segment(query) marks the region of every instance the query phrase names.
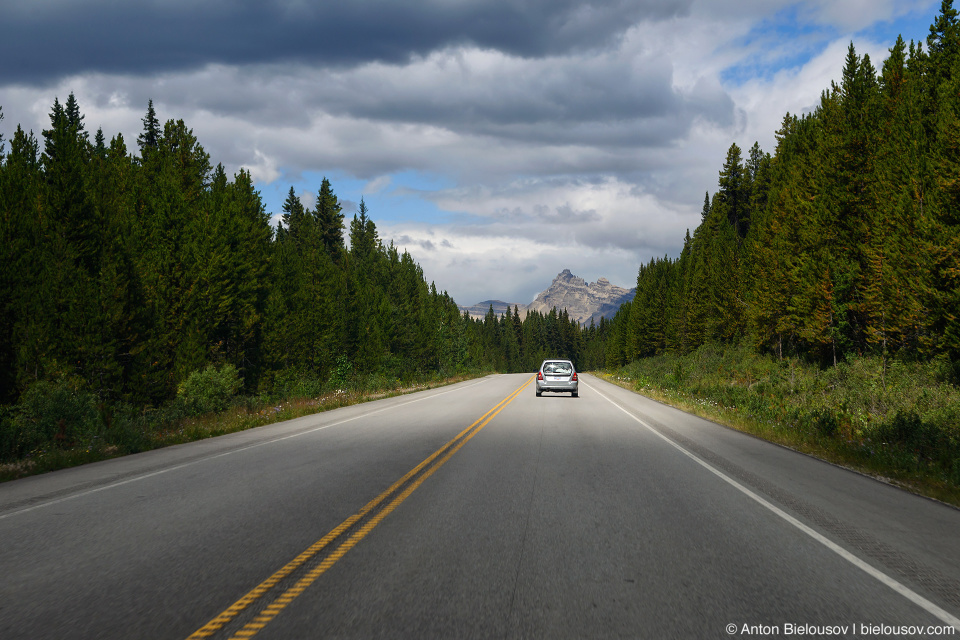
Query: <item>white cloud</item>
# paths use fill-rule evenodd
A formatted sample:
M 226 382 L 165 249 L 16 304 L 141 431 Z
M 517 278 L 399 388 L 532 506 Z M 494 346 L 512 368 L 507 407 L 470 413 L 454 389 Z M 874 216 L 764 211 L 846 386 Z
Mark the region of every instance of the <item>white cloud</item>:
M 392 178 L 388 175 L 382 175 L 368 182 L 363 189 L 364 193 L 368 193 L 373 194 L 382 192 L 385 189 L 391 184 Z
M 431 196 L 439 207 L 471 214 L 468 222 L 431 225 L 394 223 L 380 229 L 381 237 L 409 250 L 422 265 L 427 277 L 435 279 L 440 288 L 452 289 L 444 280 L 456 273 L 454 298 L 463 304 L 471 304 L 494 297 L 510 302 L 530 302 L 564 267 L 591 281 L 603 276 L 624 287 L 633 287 L 640 262 L 678 250 L 685 229 L 699 223 L 699 215 L 665 203 L 635 187 L 612 177 L 597 181 L 523 180 L 497 188 L 483 187 L 460 188 L 443 191 Z M 491 290 L 491 281 L 496 283 L 496 290 Z
M 811 3 L 810 12 L 815 19 L 822 23 L 835 26 L 841 30 L 852 33 L 868 27 L 876 23 L 893 20 L 919 8 L 926 9 L 931 15 L 932 22 L 934 5 L 940 5 L 934 0 L 846 0 L 819 0 Z
M 299 193 L 298 198 L 303 206 L 308 209 L 312 209 L 316 206 L 317 196 L 317 192 L 307 190 L 303 190 Z
M 570 268 L 578 275 L 592 281 L 605 276 L 615 284 L 629 288 L 635 286 L 637 271 L 634 253 L 618 249 L 593 249 L 564 244 L 547 244 L 516 235 L 500 235 L 478 236 L 455 229 L 405 225 L 401 227 L 385 226 L 378 229 L 387 242 L 392 239 L 401 250 L 407 249 L 421 265 L 427 280 L 435 282 L 439 290 L 447 290 L 461 304 L 474 304 L 490 298 L 522 304 L 531 302 L 537 293 L 547 287 L 555 276 L 565 268 Z M 456 274 L 455 289 L 451 288 L 450 274 Z

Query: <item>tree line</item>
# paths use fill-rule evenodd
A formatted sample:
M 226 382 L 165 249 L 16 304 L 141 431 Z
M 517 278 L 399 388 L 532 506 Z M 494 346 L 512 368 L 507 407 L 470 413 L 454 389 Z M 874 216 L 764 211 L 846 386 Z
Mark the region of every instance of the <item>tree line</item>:
M 325 381 L 372 375 L 404 381 L 430 375 L 453 375 L 468 370 L 533 371 L 544 356 L 586 354 L 586 331 L 562 313 L 493 316 L 477 321 L 460 312 L 452 297 L 428 283 L 411 255 L 381 241 L 364 200 L 348 225 L 331 183 L 323 178 L 313 210 L 304 206 L 291 188 L 275 228 L 248 171 L 243 169 L 228 178 L 222 165 L 212 166 L 209 155 L 183 120 L 160 122 L 151 100 L 133 153 L 120 133 L 107 140 L 101 128 L 91 138 L 74 94 L 63 103 L 56 99 L 40 138 L 18 126 L 11 140 L 0 142 L 0 403 L 11 407 L 32 384 L 69 379 L 96 393 L 102 402 L 155 407 L 173 398 L 190 374 L 210 366 L 232 365 L 240 374 L 245 392 L 252 395 L 297 378 Z
M 472 357 L 486 368 L 504 372 L 535 372 L 546 358 L 564 358 L 573 361 L 577 369 L 583 371 L 603 368 L 605 364 L 605 343 L 610 323 L 602 318 L 598 324 L 591 319 L 590 325 L 584 326 L 570 317 L 566 309 L 559 311 L 555 308 L 546 313 L 532 310 L 522 317 L 517 306 L 498 317 L 491 306 L 484 318 L 471 320 L 472 328 L 470 334 L 476 337 L 472 342 Z
M 333 371 L 374 372 L 401 378 L 432 371 L 451 372 L 466 366 L 466 324 L 452 298 L 426 283 L 421 270 L 409 255 L 382 243 L 363 203 L 349 227 L 350 249 L 346 248 L 344 214 L 328 180 L 321 182 L 316 210 L 305 209 L 292 192 L 283 206 L 283 222 L 274 230 L 249 173 L 242 169 L 230 179 L 221 164 L 213 168 L 209 156 L 182 119 L 161 124 L 150 101 L 134 155 L 120 133 L 107 142 L 101 129 L 90 139 L 73 93 L 64 104 L 55 101 L 41 141 L 18 126 L 7 150 L 0 146 L 0 202 L 2 206 L 0 293 L 0 401 L 11 404 L 35 381 L 77 376 L 106 400 L 154 406 L 171 398 L 190 373 L 211 364 L 236 366 L 249 393 L 270 386 L 277 376 L 306 375 L 326 380 Z
M 822 93 L 818 108 L 805 115 L 786 114 L 776 135 L 777 145 L 773 156 L 754 145 L 746 154 L 735 144 L 730 147 L 719 175 L 718 192 L 705 198 L 701 223 L 692 236 L 687 232 L 679 258 L 656 258 L 639 268 L 636 298 L 614 318 L 606 345 L 607 365 L 614 366 L 665 352 L 687 353 L 708 342 L 749 341 L 759 352 L 800 357 L 829 366 L 850 356 L 871 355 L 912 359 L 947 358 L 960 374 L 960 38 L 957 11 L 945 0 L 924 45 L 898 39 L 879 71 L 850 44 L 841 80 Z

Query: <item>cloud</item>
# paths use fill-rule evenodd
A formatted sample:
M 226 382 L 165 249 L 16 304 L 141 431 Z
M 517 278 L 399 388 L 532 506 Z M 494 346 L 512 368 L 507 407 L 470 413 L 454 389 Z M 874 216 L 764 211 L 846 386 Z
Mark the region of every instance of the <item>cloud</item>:
M 870 26 L 877 22 L 893 20 L 915 10 L 918 6 L 931 7 L 935 4 L 935 0 L 929 0 L 925 2 L 918 2 L 911 0 L 845 0 L 841 3 L 834 0 L 818 0 L 811 3 L 807 10 L 812 20 L 835 26 L 842 31 L 852 33 Z
M 522 304 L 531 302 L 538 293 L 547 287 L 555 276 L 565 268 L 570 268 L 578 275 L 592 281 L 605 276 L 615 284 L 629 288 L 636 285 L 637 267 L 632 252 L 614 249 L 594 250 L 561 245 L 545 244 L 513 235 L 496 235 L 480 236 L 461 233 L 459 229 L 440 230 L 433 228 L 404 226 L 402 233 L 390 226 L 378 227 L 383 237 L 392 238 L 401 250 L 409 250 L 421 266 L 428 281 L 436 282 L 438 289 L 449 291 L 460 304 L 471 304 L 494 298 Z M 424 252 L 422 244 L 430 244 L 434 250 Z M 457 274 L 455 283 L 448 277 L 451 272 Z
M 702 78 L 690 88 L 675 87 L 669 57 L 630 39 L 615 50 L 541 59 L 528 59 L 476 48 L 445 49 L 398 67 L 375 62 L 347 70 L 297 65 L 208 66 L 186 72 L 147 76 L 116 76 L 100 73 L 71 78 L 53 89 L 63 94 L 74 89 L 86 108 L 122 105 L 140 114 L 152 98 L 160 115 L 177 114 L 203 135 L 201 140 L 230 140 L 218 149 L 230 164 L 250 163 L 249 155 L 261 154 L 256 163 L 266 168 L 271 161 L 284 170 L 329 166 L 370 178 L 405 169 L 545 173 L 622 170 L 623 154 L 636 148 L 669 146 L 686 135 L 697 118 L 728 127 L 734 122 L 734 104 L 715 79 Z M 139 128 L 139 117 L 128 115 L 120 119 Z
M 379 193 L 388 187 L 393 179 L 388 175 L 382 175 L 367 183 L 364 189 L 364 193 Z
M 392 0 L 364 0 L 318 3 L 295 0 L 212 0 L 208 2 L 162 1 L 129 2 L 40 0 L 4 6 L 4 37 L 0 42 L 0 83 L 47 84 L 66 76 L 94 71 L 115 74 L 155 74 L 196 69 L 210 64 L 241 65 L 273 62 L 348 67 L 372 61 L 403 65 L 414 57 L 451 46 L 471 45 L 527 58 L 595 48 L 616 40 L 629 25 L 646 20 L 658 21 L 688 12 L 690 0 L 616 0 L 586 4 L 577 0 L 426 0 L 415 3 L 399 3 Z
M 867 11 L 860 2 L 769 0 L 610 0 L 427 0 L 417 3 L 371 0 L 322 6 L 303 0 L 189 3 L 184 0 L 147 0 L 140 2 L 37 0 L 5 7 L 0 74 L 5 139 L 19 123 L 38 134 L 46 126 L 53 98 L 75 92 L 91 132 L 102 126 L 108 138 L 120 132 L 133 152 L 148 100 L 153 99 L 160 118 L 184 119 L 210 155 L 231 174 L 248 167 L 261 190 L 282 195 L 267 209 L 277 213 L 291 183 L 307 207 L 314 204 L 318 175 L 330 175 L 348 221 L 365 193 L 383 238 L 409 249 L 429 277 L 463 303 L 498 297 L 526 303 L 564 267 L 591 281 L 601 276 L 630 287 L 640 262 L 680 251 L 684 231 L 697 225 L 705 191 L 716 192 L 719 169 L 731 142 L 747 150 L 755 140 L 771 153 L 783 114 L 812 110 L 832 79 L 838 79 L 850 40 L 879 66 L 892 42 L 855 31 L 928 9 L 932 0 L 880 0 Z
M 411 252 L 420 263 L 427 278 L 435 280 L 440 288 L 450 288 L 446 276 L 456 273 L 454 296 L 458 302 L 469 304 L 492 298 L 521 303 L 529 302 L 565 267 L 592 281 L 602 276 L 628 288 L 634 285 L 641 256 L 675 255 L 679 250 L 684 228 L 698 224 L 700 216 L 666 204 L 628 183 L 608 178 L 597 181 L 546 179 L 523 180 L 496 188 L 484 187 L 457 188 L 432 194 L 436 204 L 443 209 L 461 211 L 462 218 L 447 224 L 395 223 L 377 226 L 383 239 Z M 491 278 L 496 282 L 496 290 L 491 290 Z
M 303 206 L 307 209 L 313 209 L 316 205 L 317 197 L 317 193 L 313 191 L 306 190 L 302 190 L 298 196 L 298 198 Z
M 430 252 L 436 250 L 436 246 L 434 240 L 414 237 L 404 233 L 390 238 L 386 242 L 387 245 L 392 241 L 395 245 L 404 249 L 412 247 Z M 446 241 L 445 247 L 453 246 L 447 241 Z

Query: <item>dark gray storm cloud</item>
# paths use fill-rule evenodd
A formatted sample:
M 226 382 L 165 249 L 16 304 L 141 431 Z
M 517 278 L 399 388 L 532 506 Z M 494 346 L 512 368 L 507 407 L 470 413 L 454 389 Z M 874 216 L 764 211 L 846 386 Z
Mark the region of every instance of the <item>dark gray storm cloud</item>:
M 365 0 L 312 2 L 308 0 L 225 0 L 190 2 L 182 0 L 112 1 L 32 0 L 3 8 L 3 36 L 0 41 L 0 83 L 43 84 L 64 76 L 88 71 L 143 74 L 196 68 L 209 63 L 241 64 L 291 61 L 332 66 L 350 66 L 371 61 L 402 63 L 443 47 L 470 44 L 527 58 L 605 46 L 638 21 L 664 19 L 687 12 L 691 0 L 614 0 L 587 2 L 580 0 L 425 0 L 413 3 L 393 0 Z
M 615 145 L 647 144 L 672 140 L 679 125 L 674 120 L 689 120 L 687 101 L 675 92 L 669 61 L 650 53 L 637 58 L 585 54 L 522 62 L 488 56 L 488 61 L 479 60 L 483 53 L 464 61 L 455 50 L 414 73 L 400 74 L 378 69 L 343 74 L 332 71 L 322 85 L 333 89 L 318 97 L 328 112 L 385 121 L 428 123 L 505 139 Z M 648 131 L 636 130 L 637 119 L 664 119 Z

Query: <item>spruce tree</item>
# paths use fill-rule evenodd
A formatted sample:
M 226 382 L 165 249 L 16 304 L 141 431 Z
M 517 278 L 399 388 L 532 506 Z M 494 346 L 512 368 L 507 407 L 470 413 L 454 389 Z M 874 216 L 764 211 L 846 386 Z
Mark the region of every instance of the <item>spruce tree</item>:
M 358 209 L 351 223 L 350 228 L 351 254 L 362 260 L 372 255 L 374 251 L 378 248 L 379 242 L 375 224 L 368 216 L 368 210 L 362 197 Z
M 749 228 L 750 218 L 749 205 L 750 197 L 749 178 L 742 163 L 741 150 L 736 144 L 732 144 L 729 149 L 719 179 L 718 204 L 740 238 L 745 237 Z
M 342 208 L 334 192 L 328 179 L 324 176 L 318 195 L 315 214 L 321 239 L 326 251 L 336 260 L 341 252 L 344 248 L 344 241 L 343 234 L 344 228 Z
M 940 85 L 950 80 L 953 76 L 958 56 L 960 52 L 960 21 L 957 10 L 953 8 L 953 0 L 942 0 L 940 11 L 934 22 L 930 27 L 927 39 L 931 88 L 935 94 Z
M 148 107 L 145 115 L 142 119 L 143 129 L 137 140 L 140 151 L 141 157 L 145 159 L 159 147 L 162 132 L 153 103 L 152 98 L 148 102 Z
M 295 244 L 299 243 L 303 240 L 303 236 L 305 232 L 304 227 L 307 222 L 306 212 L 298 196 L 296 196 L 293 185 L 289 190 L 288 195 L 282 206 L 282 224 L 285 225 L 286 233 L 285 237 Z

